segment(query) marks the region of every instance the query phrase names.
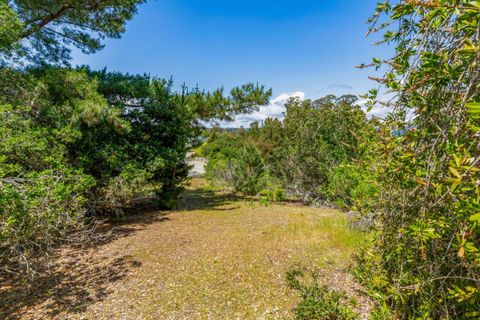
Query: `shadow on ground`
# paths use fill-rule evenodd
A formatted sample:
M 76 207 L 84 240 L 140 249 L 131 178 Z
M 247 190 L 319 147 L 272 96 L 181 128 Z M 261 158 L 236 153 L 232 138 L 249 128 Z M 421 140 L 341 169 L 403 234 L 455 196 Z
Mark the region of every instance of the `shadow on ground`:
M 243 196 L 237 193 L 234 193 L 222 191 L 214 191 L 205 186 L 205 180 L 201 178 L 195 178 L 192 184 L 196 187 L 192 189 L 187 189 L 183 191 L 179 198 L 178 205 L 178 209 L 187 211 L 194 210 L 201 210 L 224 211 L 238 209 L 235 205 L 236 202 L 245 201 L 259 202 L 258 198 L 250 196 Z M 289 198 L 275 203 L 287 206 L 305 206 L 305 202 L 300 199 Z
M 86 261 L 80 261 L 81 257 L 74 257 L 69 261 L 63 261 L 50 270 L 39 270 L 43 273 L 35 279 L 35 283 L 30 285 L 21 285 L 21 282 L 11 282 L 6 284 L 0 291 L 0 297 L 2 308 L 0 318 L 7 319 L 51 319 L 57 316 L 85 311 L 88 304 L 101 300 L 109 293 L 108 284 L 124 278 L 129 272 L 130 268 L 138 266 L 139 262 L 132 260 L 127 256 L 116 258 L 103 265 L 93 265 Z M 34 312 L 28 308 L 41 305 L 40 309 L 36 307 Z
M 159 211 L 155 206 L 155 199 L 149 198 L 138 198 L 133 207 L 126 210 L 125 215 L 120 219 L 100 223 L 96 228 L 93 236 L 87 241 L 76 241 L 81 244 L 64 245 L 54 250 L 49 259 L 34 259 L 30 261 L 37 274 L 33 282 L 29 283 L 26 278 L 9 273 L 0 273 L 0 319 L 51 319 L 80 318 L 89 305 L 105 299 L 111 292 L 112 284 L 128 276 L 132 271 L 141 266 L 141 262 L 122 252 L 109 252 L 103 255 L 99 254 L 101 247 L 117 239 L 130 236 L 146 228 L 151 224 L 169 220 L 168 211 Z M 227 206 L 245 198 L 238 195 L 222 193 L 201 188 L 186 190 L 179 196 L 179 210 L 232 210 L 236 207 Z
M 122 221 L 107 222 L 100 224 L 95 232 L 95 236 L 81 245 L 70 245 L 57 248 L 49 259 L 34 259 L 31 266 L 36 269 L 37 274 L 33 282 L 29 283 L 26 278 L 9 273 L 0 273 L 0 319 L 64 319 L 67 315 L 81 314 L 91 304 L 104 299 L 111 291 L 111 284 L 124 278 L 136 268 L 142 264 L 123 252 L 115 252 L 101 256 L 97 254 L 100 247 L 119 238 L 129 236 L 144 229 L 150 224 L 168 220 L 168 212 L 154 211 L 139 206 L 140 210 L 133 210 Z
M 245 199 L 247 198 L 236 194 L 229 193 L 217 192 L 211 190 L 199 188 L 194 190 L 188 189 L 186 190 L 180 195 L 178 205 L 179 210 L 214 210 L 221 211 L 232 210 L 237 209 L 234 207 L 228 207 L 226 206 Z

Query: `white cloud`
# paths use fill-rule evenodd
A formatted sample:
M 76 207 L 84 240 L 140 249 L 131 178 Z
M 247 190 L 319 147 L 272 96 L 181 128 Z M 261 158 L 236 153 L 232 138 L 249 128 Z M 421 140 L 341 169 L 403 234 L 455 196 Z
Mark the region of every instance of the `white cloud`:
M 291 93 L 283 93 L 272 99 L 268 105 L 259 107 L 259 110 L 249 114 L 238 115 L 233 122 L 222 122 L 221 125 L 223 127 L 241 127 L 248 128 L 251 122 L 256 121 L 263 121 L 269 117 L 282 119 L 284 116 L 283 114 L 286 110 L 284 104 L 292 97 L 298 97 L 301 99 L 305 99 L 305 93 L 301 91 L 296 91 Z

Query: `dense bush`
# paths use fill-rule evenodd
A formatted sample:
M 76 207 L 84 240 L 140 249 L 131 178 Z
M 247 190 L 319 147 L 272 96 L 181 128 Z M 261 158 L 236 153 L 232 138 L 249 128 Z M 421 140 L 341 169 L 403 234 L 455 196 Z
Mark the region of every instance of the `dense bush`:
M 30 254 L 51 244 L 58 238 L 63 236 L 68 232 L 81 228 L 85 211 L 86 193 L 95 183 L 93 178 L 70 166 L 66 162 L 66 148 L 45 128 L 36 126 L 28 114 L 32 111 L 27 108 L 14 108 L 8 105 L 0 105 L 0 261 L 8 266 L 21 264 L 25 268 L 29 269 L 28 258 Z
M 384 30 L 384 41 L 396 44 L 395 55 L 389 60 L 374 59 L 372 65 L 378 68 L 388 66 L 385 77 L 376 79 L 396 94 L 390 105 L 393 109 L 382 130 L 376 156 L 370 159 L 381 188 L 378 200 L 365 210 L 376 213 L 376 230 L 372 248 L 364 253 L 358 267 L 364 283 L 375 291 L 375 297 L 382 297 L 380 304 L 390 307 L 394 316 L 404 319 L 476 319 L 480 317 L 480 194 L 479 190 L 480 172 L 479 114 L 480 64 L 479 45 L 480 8 L 478 1 L 443 0 L 439 1 L 401 1 L 394 5 L 389 1 L 379 4 L 372 20 L 372 31 Z M 371 90 L 370 97 L 376 102 L 376 90 Z
M 257 194 L 263 188 L 263 177 L 265 173 L 263 160 L 261 155 L 254 145 L 242 139 L 240 136 L 226 132 L 215 134 L 208 140 L 202 148 L 202 153 L 208 160 L 206 167 L 206 177 L 215 183 L 235 191 L 251 195 Z
M 327 198 L 334 202 L 338 207 L 355 209 L 359 206 L 365 206 L 365 204 L 373 200 L 378 191 L 377 184 L 375 180 L 364 167 L 358 164 L 341 164 L 335 167 L 329 172 L 328 179 L 328 184 L 324 191 Z
M 363 111 L 355 103 L 357 98 L 353 96 L 343 96 L 338 98 L 334 96 L 327 96 L 316 101 L 292 99 L 286 105 L 287 110 L 283 124 L 284 138 L 275 151 L 275 159 L 272 164 L 272 172 L 283 180 L 286 188 L 300 196 L 306 201 L 317 200 L 336 200 L 330 198 L 328 191 L 331 173 L 335 168 L 343 163 L 350 163 L 361 158 L 365 148 L 367 139 L 371 136 L 373 128 L 369 124 Z
M 282 188 L 280 183 L 270 176 L 267 173 L 264 177 L 264 189 L 260 190 L 259 194 L 260 196 L 260 203 L 267 205 L 271 204 L 273 202 L 279 202 L 287 200 L 287 196 L 284 189 Z
M 119 37 L 124 30 L 124 23 L 132 18 L 140 1 L 107 1 L 100 4 L 87 1 L 72 3 L 57 1 L 46 3 L 28 1 L 1 1 L 0 6 L 0 263 L 4 269 L 21 266 L 17 271 L 26 270 L 32 275 L 28 258 L 35 253 L 44 253 L 48 246 L 76 230 L 81 230 L 85 221 L 84 217 L 92 201 L 91 191 L 99 185 L 97 179 L 80 165 L 86 158 L 74 157 L 75 145 L 85 139 L 93 150 L 97 150 L 95 135 L 102 131 L 107 135 L 114 136 L 129 130 L 129 124 L 121 119 L 119 110 L 110 106 L 97 90 L 97 82 L 84 73 L 68 69 L 43 68 L 35 70 L 13 70 L 7 66 L 19 67 L 38 63 L 43 65 L 47 62 L 67 63 L 70 58 L 70 47 L 76 46 L 86 53 L 93 52 L 103 47 L 99 40 L 108 37 Z
M 248 139 L 255 145 L 265 159 L 267 163 L 271 163 L 272 159 L 275 155 L 277 147 L 281 144 L 284 139 L 285 132 L 283 129 L 283 122 L 276 118 L 267 118 L 264 122 L 260 123 L 257 121 L 252 122 L 246 134 Z

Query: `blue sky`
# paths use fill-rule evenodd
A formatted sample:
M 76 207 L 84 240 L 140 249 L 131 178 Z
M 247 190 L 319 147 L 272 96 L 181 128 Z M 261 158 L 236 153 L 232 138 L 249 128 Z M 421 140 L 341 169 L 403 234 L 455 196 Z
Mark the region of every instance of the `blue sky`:
M 376 0 L 241 0 L 160 0 L 149 1 L 141 6 L 137 15 L 129 22 L 121 39 L 110 39 L 105 42 L 106 47 L 98 53 L 89 56 L 74 51 L 74 64 L 87 64 L 93 67 L 133 73 L 148 73 L 155 76 L 173 78 L 177 84 L 185 83 L 189 86 L 197 85 L 201 88 L 212 89 L 223 86 L 227 89 L 246 82 L 258 82 L 274 89 L 274 98 L 294 93 L 309 98 L 319 97 L 326 94 L 363 93 L 376 84 L 367 79 L 368 72 L 356 69 L 355 65 L 370 61 L 372 57 L 385 55 L 385 48 L 370 45 L 375 40 L 364 36 L 368 26 L 364 23 L 372 13 L 376 4 Z

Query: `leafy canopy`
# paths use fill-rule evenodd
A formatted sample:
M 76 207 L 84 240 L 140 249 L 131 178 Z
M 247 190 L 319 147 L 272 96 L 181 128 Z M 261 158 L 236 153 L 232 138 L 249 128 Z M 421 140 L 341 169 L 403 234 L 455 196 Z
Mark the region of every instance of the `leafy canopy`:
M 2 0 L 0 4 L 0 62 L 5 63 L 25 60 L 36 63 L 67 63 L 71 59 L 69 46 L 74 46 L 86 53 L 94 53 L 103 47 L 102 40 L 106 38 L 119 38 L 125 30 L 125 23 L 133 17 L 143 0 L 80 0 L 76 1 L 62 0 L 49 1 L 41 0 L 14 0 L 10 1 Z

